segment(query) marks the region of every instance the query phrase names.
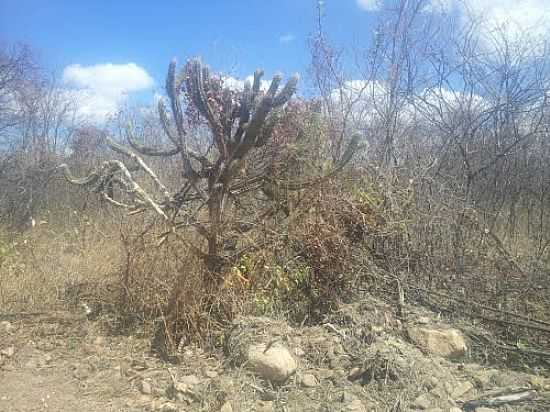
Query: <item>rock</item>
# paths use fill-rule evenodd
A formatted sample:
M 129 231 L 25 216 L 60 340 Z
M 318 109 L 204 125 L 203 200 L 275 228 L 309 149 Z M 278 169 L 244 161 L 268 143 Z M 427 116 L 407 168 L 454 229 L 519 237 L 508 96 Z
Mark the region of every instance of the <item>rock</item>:
M 434 408 L 426 409 L 425 412 L 443 412 L 445 411 L 441 408 L 435 407 L 437 408 Z
M 467 346 L 463 336 L 457 329 L 446 329 L 423 327 L 412 327 L 408 330 L 411 340 L 418 346 L 430 353 L 440 356 L 450 358 L 459 358 L 464 356 L 467 350 Z
M 432 405 L 432 401 L 430 396 L 426 393 L 420 395 L 413 401 L 412 406 L 423 410 L 427 409 Z
M 463 412 L 462 409 L 461 409 L 457 407 L 451 407 L 449 410 L 449 412 Z
M 247 351 L 248 367 L 256 374 L 270 381 L 278 383 L 282 383 L 288 379 L 288 377 L 295 373 L 297 366 L 296 360 L 292 356 L 287 348 L 279 344 L 275 344 L 270 347 L 264 344 L 260 344 L 250 346 Z
M 220 412 L 233 412 L 233 410 L 232 406 L 230 402 L 225 402 L 222 406 L 220 410 Z
M 140 392 L 145 395 L 149 395 L 152 394 L 152 388 L 149 382 L 145 381 L 141 381 L 139 388 Z
M 300 378 L 300 382 L 303 387 L 310 388 L 318 386 L 318 382 L 316 377 L 312 374 L 305 374 Z
M 461 397 L 467 393 L 474 388 L 474 386 L 471 382 L 467 381 L 461 383 L 454 387 L 454 388 L 451 392 L 451 396 L 453 399 L 457 399 Z
M 15 348 L 12 346 L 8 347 L 7 348 L 0 351 L 0 355 L 1 355 L 5 356 L 9 358 L 13 356 L 15 353 Z
M 475 412 L 497 412 L 497 410 L 490 408 L 482 407 L 480 407 L 475 409 Z

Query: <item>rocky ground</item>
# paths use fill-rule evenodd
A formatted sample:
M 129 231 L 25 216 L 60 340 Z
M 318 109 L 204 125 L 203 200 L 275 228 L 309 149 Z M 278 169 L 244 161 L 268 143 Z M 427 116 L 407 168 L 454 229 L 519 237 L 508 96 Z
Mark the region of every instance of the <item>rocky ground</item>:
M 442 323 L 434 314 L 410 307 L 405 321 L 397 319 L 392 307 L 366 295 L 359 303 L 343 305 L 317 326 L 292 327 L 281 321 L 253 317 L 239 319 L 227 333 L 222 351 L 207 353 L 196 347 L 182 348 L 178 365 L 164 363 L 149 353 L 149 341 L 144 334 L 115 335 L 108 332 L 102 320 L 90 321 L 85 315 L 66 312 L 3 315 L 0 319 L 0 411 L 224 411 L 441 411 L 446 412 L 473 411 L 550 411 L 550 380 L 541 375 L 517 372 L 478 365 L 471 361 L 468 341 L 460 332 Z

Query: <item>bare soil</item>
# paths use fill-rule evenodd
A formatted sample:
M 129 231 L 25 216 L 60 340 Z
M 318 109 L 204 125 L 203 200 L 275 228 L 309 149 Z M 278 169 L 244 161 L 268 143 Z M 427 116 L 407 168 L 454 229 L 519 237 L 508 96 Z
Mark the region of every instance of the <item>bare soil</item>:
M 285 326 L 280 337 L 299 361 L 298 372 L 282 385 L 273 385 L 232 362 L 231 355 L 222 351 L 207 353 L 196 347 L 182 348 L 178 365 L 164 363 L 150 353 L 148 334 L 136 332 L 126 335 L 111 334 L 105 320 L 89 321 L 84 314 L 64 312 L 0 315 L 0 412 L 56 411 L 62 412 L 123 411 L 411 411 L 417 410 L 444 411 L 460 411 L 466 401 L 519 389 L 536 391 L 536 399 L 529 402 L 494 407 L 493 411 L 549 411 L 550 380 L 534 373 L 525 373 L 479 365 L 468 360 L 453 362 L 426 354 L 407 341 L 403 332 L 407 326 L 393 316 L 392 307 L 372 299 L 367 299 L 355 304 L 343 305 L 320 325 L 291 328 Z M 439 322 L 434 315 L 412 312 L 409 322 Z M 274 329 L 282 323 L 273 321 Z

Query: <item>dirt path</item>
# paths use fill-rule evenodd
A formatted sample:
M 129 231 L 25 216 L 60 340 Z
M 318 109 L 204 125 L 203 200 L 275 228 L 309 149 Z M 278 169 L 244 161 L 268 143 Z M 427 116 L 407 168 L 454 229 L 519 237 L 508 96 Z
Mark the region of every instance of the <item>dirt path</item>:
M 228 354 L 203 352 L 200 348 L 183 348 L 179 365 L 166 364 L 149 355 L 149 339 L 136 333 L 125 336 L 106 334 L 105 322 L 88 322 L 87 317 L 64 312 L 0 317 L 0 412 L 54 411 L 59 412 L 157 411 L 170 412 L 192 411 L 331 412 L 353 411 L 358 412 L 409 411 L 424 410 L 458 412 L 466 400 L 487 398 L 496 393 L 509 393 L 519 387 L 537 394 L 532 402 L 493 408 L 493 412 L 515 411 L 536 412 L 547 411 L 550 404 L 550 379 L 535 375 L 490 367 L 468 362 L 455 362 L 425 353 L 403 337 L 403 326 L 391 318 L 391 307 L 371 300 L 341 308 L 322 325 L 292 328 L 282 322 L 261 318 L 262 326 L 254 329 L 252 321 L 245 321 L 242 337 L 253 341 L 264 334 L 266 339 L 273 333 L 286 344 L 297 361 L 297 372 L 282 384 L 276 385 L 247 369 L 246 365 L 238 366 L 232 363 Z M 422 325 L 439 322 L 436 317 L 422 312 Z
M 132 360 L 116 349 L 117 342 L 95 334 L 92 327 L 85 318 L 60 312 L 61 313 L 42 314 L 14 317 L 8 321 L 4 320 L 0 325 L 0 411 L 61 411 L 131 411 L 144 410 L 133 405 L 136 397 L 123 365 L 130 364 Z

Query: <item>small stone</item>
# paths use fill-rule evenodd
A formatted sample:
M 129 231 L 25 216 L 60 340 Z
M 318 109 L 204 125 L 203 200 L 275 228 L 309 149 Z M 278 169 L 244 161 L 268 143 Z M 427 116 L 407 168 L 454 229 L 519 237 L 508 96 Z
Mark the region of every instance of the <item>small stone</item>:
M 15 348 L 12 346 L 9 347 L 0 351 L 0 354 L 9 358 L 13 356 L 15 353 Z
M 475 412 L 498 412 L 495 409 L 483 407 L 480 407 L 475 409 Z
M 467 393 L 474 388 L 474 386 L 471 382 L 467 381 L 461 383 L 452 390 L 451 395 L 452 398 L 455 399 L 462 397 L 463 395 Z
M 225 402 L 222 406 L 220 410 L 220 412 L 233 412 L 233 410 L 232 406 L 230 402 Z
M 435 407 L 437 408 L 430 408 L 425 410 L 425 412 L 443 412 L 445 411 L 441 408 Z
M 422 316 L 416 319 L 416 323 L 419 324 L 425 325 L 430 323 L 431 322 L 429 317 L 425 316 Z
M 310 388 L 318 386 L 318 382 L 316 377 L 312 374 L 305 374 L 301 377 L 300 381 L 301 385 L 307 388 Z
M 420 395 L 413 401 L 412 406 L 416 407 L 416 408 L 424 410 L 429 408 L 430 407 L 432 403 L 431 399 L 429 395 L 425 393 Z
M 263 343 L 258 345 L 253 345 L 247 350 L 248 365 L 256 374 L 268 380 L 279 383 L 286 381 L 288 377 L 295 373 L 297 366 L 296 360 L 292 356 L 287 348 L 278 344 L 268 347 Z
M 141 393 L 145 395 L 149 395 L 152 394 L 152 388 L 150 383 L 146 381 L 142 381 L 140 384 L 140 388 L 139 389 Z
M 449 412 L 463 412 L 462 409 L 461 409 L 457 407 L 451 407 L 449 410 Z
M 465 355 L 467 350 L 467 346 L 463 336 L 457 329 L 448 329 L 425 327 L 413 327 L 408 330 L 409 336 L 414 343 L 428 352 L 439 356 L 451 358 L 459 358 Z

